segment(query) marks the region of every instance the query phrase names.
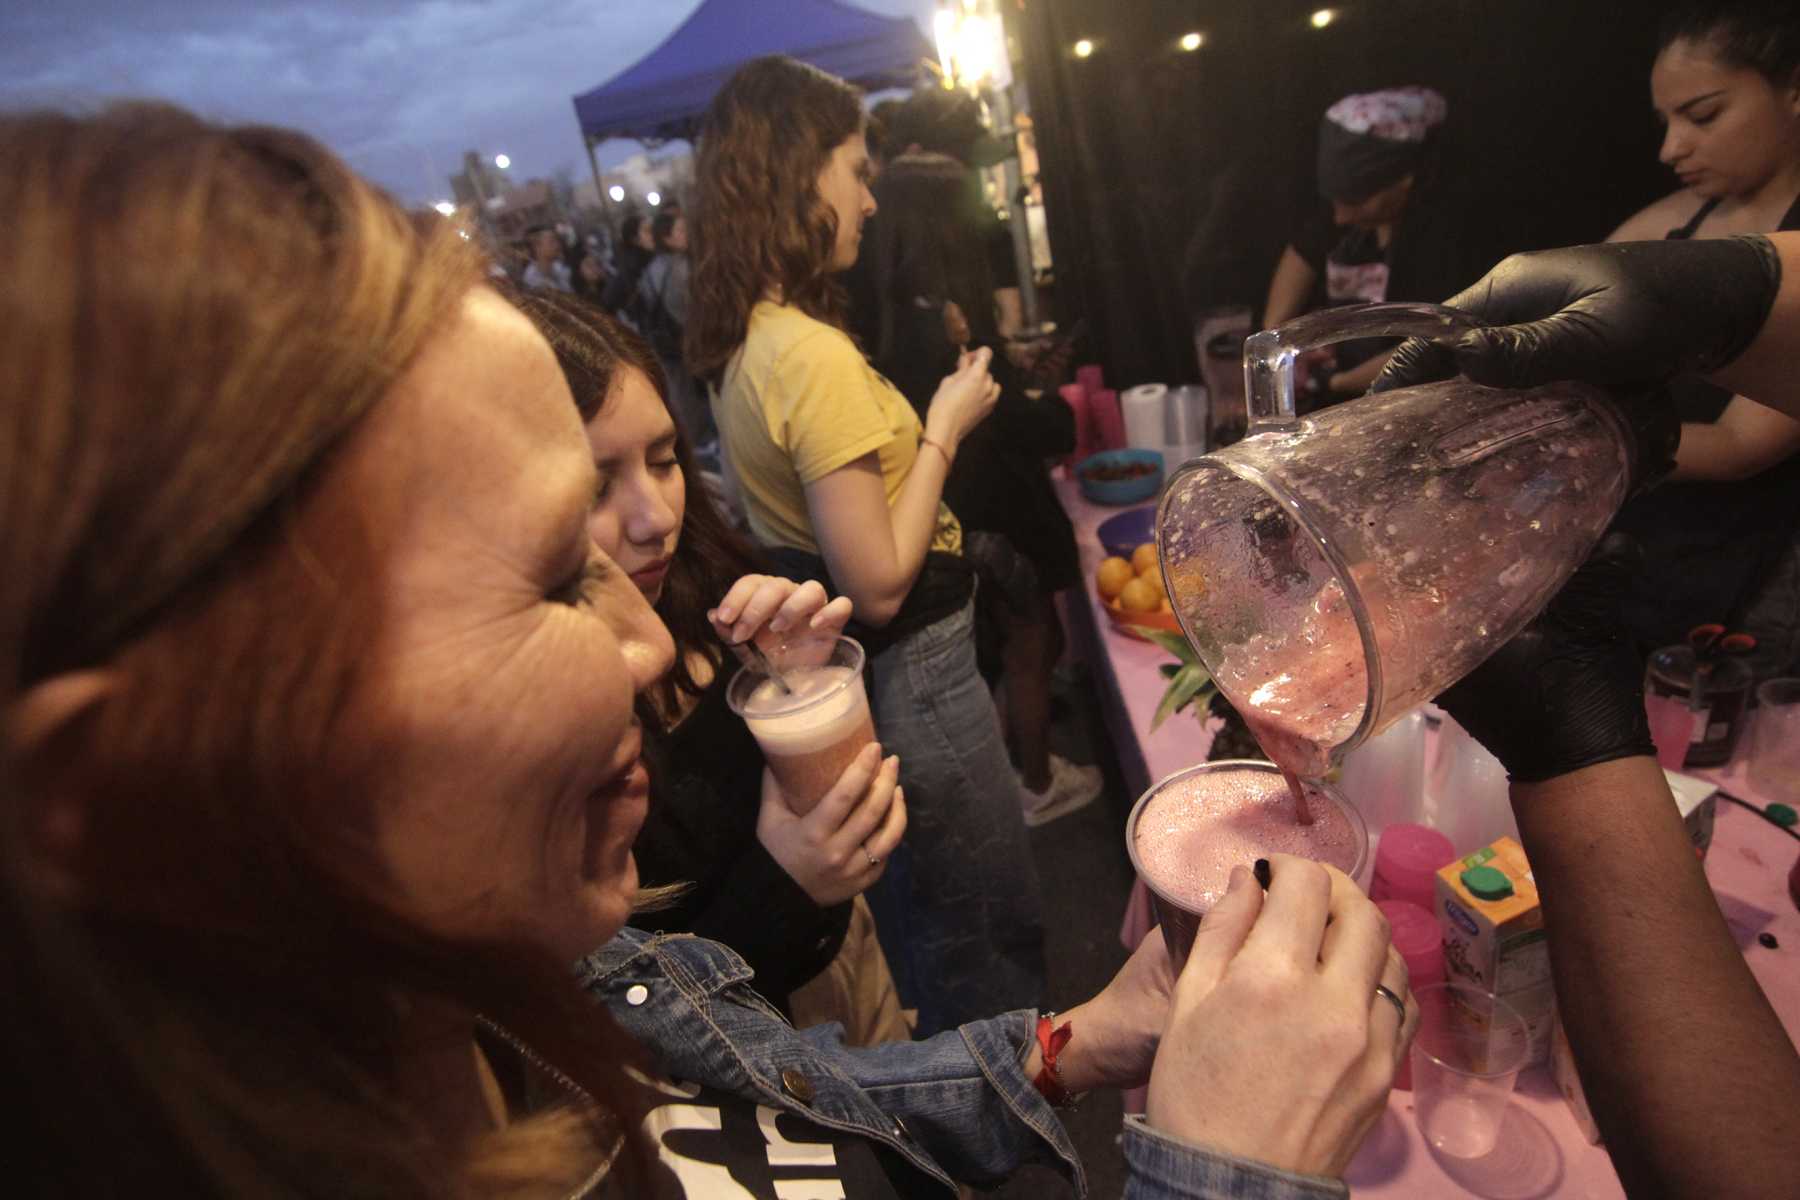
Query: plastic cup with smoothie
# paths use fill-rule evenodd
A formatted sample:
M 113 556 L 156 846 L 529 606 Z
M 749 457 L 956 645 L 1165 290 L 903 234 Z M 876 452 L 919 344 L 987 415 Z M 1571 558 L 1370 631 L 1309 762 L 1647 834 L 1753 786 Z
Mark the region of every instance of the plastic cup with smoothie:
M 1304 780 L 1313 817 L 1311 824 L 1298 823 L 1288 785 L 1274 764 L 1252 760 L 1222 760 L 1186 768 L 1153 785 L 1135 805 L 1127 821 L 1127 850 L 1134 868 L 1147 887 L 1175 969 L 1181 970 L 1202 917 L 1227 889 L 1231 869 L 1277 853 L 1313 859 L 1340 868 L 1366 890 L 1369 857 L 1367 828 L 1359 814 L 1328 784 Z
M 788 691 L 755 664 L 743 666 L 727 686 L 727 704 L 745 720 L 792 809 L 801 816 L 816 806 L 865 746 L 875 738 L 863 677 L 864 650 L 853 638 L 839 637 L 823 663 L 778 666 Z

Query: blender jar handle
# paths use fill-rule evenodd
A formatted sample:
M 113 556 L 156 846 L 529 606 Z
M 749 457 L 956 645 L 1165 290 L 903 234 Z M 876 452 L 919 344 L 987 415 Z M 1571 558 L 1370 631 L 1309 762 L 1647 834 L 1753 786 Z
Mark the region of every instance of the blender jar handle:
M 1244 368 L 1250 433 L 1293 431 L 1299 427 L 1294 398 L 1293 365 L 1300 354 L 1343 341 L 1368 337 L 1411 337 L 1442 338 L 1480 327 L 1480 323 L 1465 313 L 1439 305 L 1416 303 L 1380 303 L 1326 308 L 1253 335 L 1246 341 Z

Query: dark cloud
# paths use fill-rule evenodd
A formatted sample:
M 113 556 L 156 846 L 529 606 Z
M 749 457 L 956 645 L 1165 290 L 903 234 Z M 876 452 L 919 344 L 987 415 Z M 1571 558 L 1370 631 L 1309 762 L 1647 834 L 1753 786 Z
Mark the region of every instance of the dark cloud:
M 0 16 L 0 105 L 91 106 L 118 96 L 168 99 L 218 119 L 271 122 L 300 127 L 332 145 L 360 171 L 409 200 L 427 201 L 442 196 L 465 148 L 508 152 L 522 178 L 585 164 L 570 97 L 615 75 L 652 50 L 698 6 L 699 0 L 187 0 L 180 5 L 128 0 L 19 0 Z M 861 0 L 864 8 L 928 19 L 932 0 Z

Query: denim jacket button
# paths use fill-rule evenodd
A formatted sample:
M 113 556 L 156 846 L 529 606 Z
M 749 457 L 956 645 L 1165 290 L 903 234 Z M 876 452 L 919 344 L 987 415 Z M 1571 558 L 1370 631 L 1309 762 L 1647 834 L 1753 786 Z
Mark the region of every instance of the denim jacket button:
M 913 1140 L 910 1132 L 903 1119 L 896 1115 L 893 1120 L 893 1131 L 896 1136 L 904 1140 L 910 1141 Z
M 642 984 L 634 984 L 625 992 L 625 999 L 628 1004 L 634 1007 L 643 1005 L 648 998 L 649 993 L 647 988 Z
M 808 1078 L 799 1070 L 791 1067 L 781 1071 L 781 1078 L 784 1090 L 794 1099 L 805 1105 L 811 1105 L 815 1095 L 813 1086 Z

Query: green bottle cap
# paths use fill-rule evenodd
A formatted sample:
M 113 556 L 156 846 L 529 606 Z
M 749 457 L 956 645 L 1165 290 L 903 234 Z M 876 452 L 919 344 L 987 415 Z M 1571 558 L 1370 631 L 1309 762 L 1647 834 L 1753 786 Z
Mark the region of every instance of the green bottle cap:
M 1491 866 L 1481 865 L 1464 870 L 1461 874 L 1461 881 L 1471 894 L 1480 899 L 1489 901 L 1502 899 L 1513 894 L 1514 888 L 1509 878 L 1500 870 Z
M 1765 809 L 1766 815 L 1774 822 L 1785 827 L 1791 827 L 1800 821 L 1800 814 L 1791 806 L 1779 802 L 1768 804 Z

